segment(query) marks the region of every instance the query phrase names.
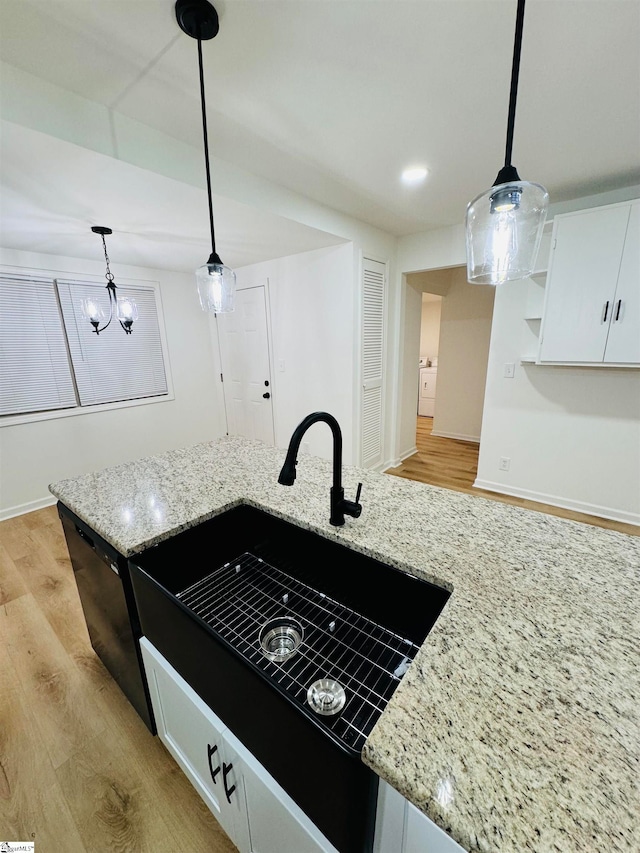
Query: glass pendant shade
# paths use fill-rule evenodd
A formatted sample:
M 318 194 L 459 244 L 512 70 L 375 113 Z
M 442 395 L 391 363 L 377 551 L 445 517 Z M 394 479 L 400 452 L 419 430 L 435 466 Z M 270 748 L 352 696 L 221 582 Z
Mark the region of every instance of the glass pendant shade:
M 138 309 L 135 301 L 129 297 L 117 297 L 117 319 L 124 324 L 131 324 L 138 319 Z
M 519 180 L 495 185 L 474 199 L 467 207 L 465 224 L 467 257 L 467 275 L 469 283 L 498 285 L 504 282 L 526 278 L 534 271 L 547 211 L 549 197 L 547 191 L 539 184 Z
M 105 318 L 105 313 L 103 308 L 97 300 L 91 297 L 88 297 L 81 300 L 80 305 L 83 318 L 94 324 L 100 324 Z
M 213 263 L 209 262 L 196 270 L 196 277 L 199 298 L 202 310 L 217 313 L 226 313 L 234 311 L 235 305 L 236 275 L 232 269 L 221 263 Z

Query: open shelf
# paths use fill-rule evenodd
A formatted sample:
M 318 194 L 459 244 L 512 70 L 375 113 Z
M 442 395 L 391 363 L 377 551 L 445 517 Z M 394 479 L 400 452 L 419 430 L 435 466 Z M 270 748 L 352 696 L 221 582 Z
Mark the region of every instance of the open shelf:
M 521 351 L 526 354 L 521 356 L 520 363 L 528 365 L 537 363 L 537 357 L 545 297 L 545 290 L 553 227 L 553 219 L 545 223 L 537 261 L 539 265 L 526 280 L 526 298 L 524 307 L 521 342 Z

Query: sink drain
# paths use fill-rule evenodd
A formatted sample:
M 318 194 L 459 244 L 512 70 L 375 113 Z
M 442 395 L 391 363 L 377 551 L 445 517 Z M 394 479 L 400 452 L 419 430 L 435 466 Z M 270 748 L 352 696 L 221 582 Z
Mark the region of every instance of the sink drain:
M 341 684 L 335 680 L 326 678 L 317 680 L 309 687 L 307 695 L 307 701 L 309 705 L 316 713 L 326 716 L 334 715 L 340 712 L 345 704 L 346 698 L 345 691 Z
M 298 621 L 290 617 L 282 616 L 270 620 L 264 624 L 259 633 L 260 648 L 263 655 L 273 662 L 282 662 L 294 656 L 302 642 L 303 636 L 303 628 Z

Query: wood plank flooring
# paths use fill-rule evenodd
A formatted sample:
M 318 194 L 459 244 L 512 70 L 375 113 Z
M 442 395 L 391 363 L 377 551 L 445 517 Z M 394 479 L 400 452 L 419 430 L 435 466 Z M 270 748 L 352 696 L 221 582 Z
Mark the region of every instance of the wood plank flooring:
M 167 849 L 192 853 L 238 853 L 184 775 L 156 737 L 152 737 L 91 648 L 57 511 L 53 507 L 0 523 L 0 840 L 15 841 L 35 840 L 36 853 L 151 853 Z
M 550 505 L 479 489 L 473 487 L 477 472 L 479 447 L 478 443 L 456 440 L 432 435 L 433 418 L 417 416 L 417 444 L 418 452 L 404 461 L 398 468 L 388 469 L 385 473 L 498 501 L 596 526 L 616 530 L 627 534 L 640 536 L 639 526 L 597 517 Z

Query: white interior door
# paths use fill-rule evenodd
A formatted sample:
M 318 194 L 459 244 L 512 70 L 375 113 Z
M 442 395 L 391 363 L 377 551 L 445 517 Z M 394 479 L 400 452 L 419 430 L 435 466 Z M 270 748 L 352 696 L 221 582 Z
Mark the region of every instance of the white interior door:
M 237 290 L 235 312 L 217 315 L 217 319 L 228 433 L 262 441 L 270 445 L 274 444 L 273 412 L 265 286 L 260 286 Z
M 383 375 L 385 319 L 385 264 L 367 259 L 363 260 L 362 346 L 362 410 L 361 463 L 363 467 L 375 467 L 383 462 Z

